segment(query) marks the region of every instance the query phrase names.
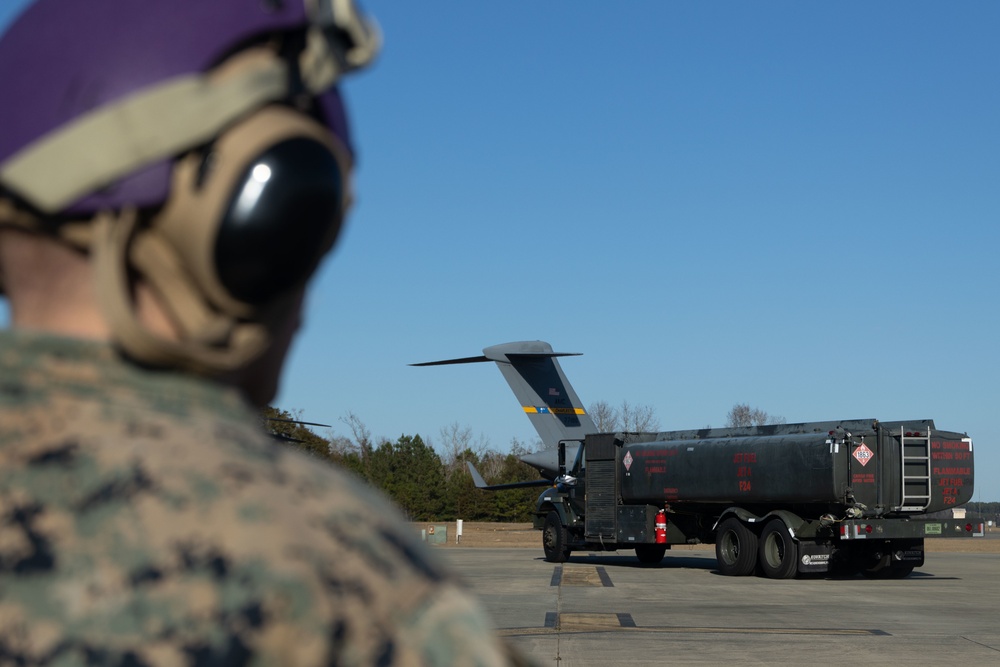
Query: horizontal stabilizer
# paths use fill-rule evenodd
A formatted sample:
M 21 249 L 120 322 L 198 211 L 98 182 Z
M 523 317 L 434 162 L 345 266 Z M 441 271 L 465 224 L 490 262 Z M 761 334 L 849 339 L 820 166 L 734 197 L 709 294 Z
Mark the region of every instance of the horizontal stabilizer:
M 484 349 L 484 355 L 472 357 L 468 357 L 410 364 L 410 366 L 419 367 L 487 362 L 492 361 L 500 363 L 510 363 L 518 358 L 528 360 L 534 358 L 551 358 L 571 356 L 581 356 L 581 353 L 564 353 L 554 352 L 548 344 L 540 341 L 532 341 L 502 344 Z
M 273 418 L 267 417 L 266 420 L 270 422 L 276 422 L 291 423 L 303 425 L 324 427 L 331 428 L 333 427 L 327 424 L 317 423 L 298 420 L 291 419 L 277 418 Z
M 437 361 L 409 364 L 411 366 L 418 367 L 433 366 L 457 364 L 474 363 L 492 361 L 484 356 L 478 356 L 476 357 L 470 357 Z
M 429 366 L 494 361 L 514 393 L 521 408 L 532 423 L 546 447 L 557 448 L 559 440 L 572 440 L 581 441 L 586 434 L 594 433 L 598 430 L 563 373 L 556 358 L 570 356 L 579 356 L 579 353 L 556 353 L 549 344 L 543 341 L 521 341 L 496 345 L 483 349 L 483 355 L 479 356 L 413 364 L 413 366 Z
M 467 461 L 467 466 L 472 477 L 476 488 L 486 490 L 495 490 L 532 487 L 547 486 L 552 486 L 552 481 L 544 479 L 530 481 L 500 484 L 496 485 L 488 485 L 483 479 L 474 466 L 471 461 Z

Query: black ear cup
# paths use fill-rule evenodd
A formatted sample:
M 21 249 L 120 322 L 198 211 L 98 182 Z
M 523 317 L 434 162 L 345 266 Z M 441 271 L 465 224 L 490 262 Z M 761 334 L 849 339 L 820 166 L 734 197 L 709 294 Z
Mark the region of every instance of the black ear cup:
M 215 262 L 220 282 L 232 296 L 246 303 L 262 304 L 306 281 L 335 239 L 342 221 L 344 181 L 339 164 L 328 148 L 313 139 L 293 138 L 275 144 L 251 161 L 240 179 L 220 224 L 215 247 Z

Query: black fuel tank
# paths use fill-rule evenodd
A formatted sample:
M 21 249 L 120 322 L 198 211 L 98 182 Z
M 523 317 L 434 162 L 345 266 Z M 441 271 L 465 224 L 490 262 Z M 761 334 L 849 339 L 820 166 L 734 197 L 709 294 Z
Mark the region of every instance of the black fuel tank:
M 621 497 L 626 504 L 672 501 L 727 503 L 736 505 L 766 503 L 843 503 L 848 485 L 848 466 L 843 458 L 834 455 L 834 444 L 824 435 L 781 435 L 781 436 L 669 441 L 624 445 L 621 455 Z
M 712 429 L 639 434 L 618 434 L 613 447 L 607 437 L 591 452 L 588 445 L 587 456 L 615 462 L 622 504 L 713 503 L 742 506 L 769 505 L 863 506 L 865 513 L 916 514 L 941 510 L 970 501 L 973 493 L 973 463 L 971 439 L 959 433 L 935 430 L 932 420 L 880 423 L 876 420 L 850 420 L 731 429 Z

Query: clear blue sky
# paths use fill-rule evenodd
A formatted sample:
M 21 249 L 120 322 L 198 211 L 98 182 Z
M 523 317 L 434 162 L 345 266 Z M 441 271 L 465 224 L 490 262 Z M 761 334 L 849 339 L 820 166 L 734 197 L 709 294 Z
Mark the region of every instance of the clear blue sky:
M 435 442 L 442 428 L 457 422 L 504 450 L 513 437 L 532 444 L 535 434 L 494 366 L 410 368 L 407 363 L 478 354 L 484 346 L 515 340 L 545 339 L 560 351 L 586 353 L 562 363 L 583 401 L 653 405 L 663 428 L 721 426 L 731 405 L 742 401 L 793 421 L 850 418 L 933 418 L 941 428 L 969 432 L 976 445 L 978 500 L 1000 500 L 1000 305 L 1000 42 L 1000 3 L 907 2 L 723 2 L 368 2 L 385 33 L 385 50 L 374 68 L 345 84 L 360 154 L 358 202 L 345 237 L 313 289 L 306 326 L 294 350 L 276 404 L 347 433 L 338 419 L 352 410 L 378 437 L 417 433 Z

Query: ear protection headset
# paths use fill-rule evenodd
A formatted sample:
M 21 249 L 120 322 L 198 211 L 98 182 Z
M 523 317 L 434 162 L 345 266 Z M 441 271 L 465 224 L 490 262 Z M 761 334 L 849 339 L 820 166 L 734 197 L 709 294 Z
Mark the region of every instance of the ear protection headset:
M 209 374 L 237 369 L 257 356 L 270 344 L 269 324 L 278 325 L 288 316 L 289 299 L 303 286 L 325 254 L 334 244 L 349 203 L 347 176 L 351 164 L 346 152 L 324 127 L 303 114 L 282 106 L 267 106 L 234 126 L 209 146 L 187 154 L 174 164 L 170 197 L 162 209 L 148 216 L 129 209 L 117 215 L 102 214 L 95 221 L 90 244 L 102 305 L 121 346 L 133 357 L 151 365 L 181 367 Z M 180 334 L 181 341 L 168 341 L 152 335 L 139 324 L 131 304 L 129 268 L 151 285 Z
M 312 110 L 313 100 L 344 72 L 369 62 L 377 49 L 377 35 L 348 2 L 311 3 L 313 24 L 291 58 L 269 43 L 240 51 L 209 73 L 173 80 L 99 109 L 46 136 L 0 165 L 0 185 L 17 196 L 0 198 L 0 222 L 49 233 L 91 254 L 99 297 L 117 344 L 132 358 L 146 364 L 218 375 L 243 367 L 268 348 L 324 254 L 333 246 L 350 202 L 351 153 Z M 166 153 L 178 155 L 172 162 L 169 194 L 163 205 L 152 210 L 126 206 L 80 221 L 49 215 L 97 187 Z M 136 279 L 143 279 L 156 293 L 180 339 L 168 340 L 145 329 L 136 315 L 132 294 Z M 140 129 L 122 142 L 123 126 Z M 76 154 L 92 158 L 78 163 L 65 159 Z

